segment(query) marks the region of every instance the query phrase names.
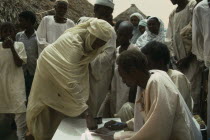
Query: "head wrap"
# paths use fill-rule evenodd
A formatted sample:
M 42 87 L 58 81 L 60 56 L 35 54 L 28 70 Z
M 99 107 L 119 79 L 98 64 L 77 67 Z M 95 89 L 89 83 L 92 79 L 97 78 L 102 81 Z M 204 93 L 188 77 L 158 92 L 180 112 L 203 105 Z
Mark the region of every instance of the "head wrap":
M 56 0 L 56 4 L 58 2 L 64 2 L 68 4 L 69 4 L 68 0 Z
M 111 8 L 114 9 L 114 5 L 113 0 L 96 0 L 95 3 L 96 4 L 106 6 Z
M 146 27 L 147 25 L 147 19 L 144 19 L 139 22 L 139 27 L 140 25 Z
M 153 41 L 157 41 L 163 43 L 165 42 L 165 35 L 164 24 L 161 19 L 160 19 L 156 17 L 151 17 L 146 21 L 148 21 L 153 18 L 157 18 L 160 23 L 160 26 L 158 35 L 155 34 L 149 31 L 148 27 L 146 27 L 146 30 L 142 36 L 140 36 L 136 43 L 136 45 L 140 47 L 144 47 L 148 42 Z
M 141 21 L 141 20 L 145 18 L 139 13 L 134 13 L 130 15 L 130 19 L 135 16 Z
M 70 32 L 74 34 L 78 34 L 81 35 L 81 31 L 82 33 L 85 29 L 87 32 L 86 36 L 81 38 L 85 38 L 86 45 L 85 47 L 90 49 L 91 47 L 91 43 L 86 43 L 90 41 L 93 43 L 94 42 L 93 35 L 96 38 L 94 39 L 98 38 L 106 42 L 111 39 L 112 35 L 112 34 L 114 31 L 113 27 L 107 22 L 103 20 L 95 18 L 89 18 L 88 20 L 83 23 L 82 23 L 78 25 L 73 28 L 71 28 L 65 31 L 66 32 Z M 92 34 L 93 36 L 91 36 Z M 90 45 L 87 45 L 88 44 Z

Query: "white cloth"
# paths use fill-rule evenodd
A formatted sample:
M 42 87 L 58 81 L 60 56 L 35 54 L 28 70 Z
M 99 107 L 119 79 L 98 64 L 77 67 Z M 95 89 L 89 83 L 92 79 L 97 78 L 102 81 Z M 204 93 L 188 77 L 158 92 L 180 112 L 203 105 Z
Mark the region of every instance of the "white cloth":
M 89 109 L 92 111 L 94 117 L 97 116 L 97 115 L 102 104 L 102 103 L 106 97 L 106 96 L 110 90 L 111 79 L 112 79 L 113 74 L 114 54 L 116 47 L 116 34 L 113 30 L 112 35 L 112 37 L 108 42 L 106 46 L 108 46 L 107 47 L 103 49 L 101 53 L 91 62 L 89 66 L 90 76 L 90 94 L 88 102 Z
M 133 119 L 134 115 L 134 103 L 128 102 L 126 102 L 121 108 L 115 116 L 116 118 L 120 118 L 121 120 L 121 122 L 126 122 L 132 119 Z M 132 128 L 131 130 L 133 130 Z
M 0 43 L 0 113 L 21 113 L 26 112 L 26 108 L 25 104 L 26 100 L 25 85 L 24 76 L 22 67 L 18 67 L 15 65 L 13 56 L 12 52 L 10 48 L 3 48 L 2 43 L 1 41 Z M 18 55 L 23 61 L 25 64 L 27 60 L 26 52 L 24 46 L 24 44 L 20 42 L 14 42 L 14 47 Z
M 210 9 L 208 4 L 208 0 L 203 0 L 195 7 L 193 16 L 192 29 L 192 35 L 193 39 L 192 52 L 196 56 L 199 61 L 204 61 L 205 65 L 205 66 L 210 67 L 210 46 L 209 48 L 210 40 L 210 24 L 209 26 L 210 20 Z M 210 137 L 210 74 L 209 72 L 208 83 L 208 89 L 207 108 L 207 135 L 209 139 Z
M 139 32 L 139 27 L 138 26 L 134 26 L 133 32 L 133 36 L 130 41 L 130 43 L 131 43 L 135 44 L 138 38 L 142 35 L 140 31 Z M 130 19 L 135 16 L 136 17 L 139 19 L 139 22 L 143 20 L 144 19 L 142 15 L 139 13 L 134 13 L 130 15 Z
M 176 14 L 176 10 L 175 10 L 170 14 L 166 40 L 168 47 L 172 56 L 176 56 L 177 60 L 179 60 L 186 57 L 190 54 L 192 46 L 187 45 L 189 44 L 184 44 L 181 34 L 180 34 L 183 28 L 184 28 L 192 21 L 193 11 L 194 8 L 196 4 L 196 1 L 194 0 L 190 0 L 187 6 L 181 11 L 177 13 Z M 191 83 L 191 93 L 195 104 L 199 104 L 200 98 L 201 75 L 201 65 L 196 59 L 192 59 L 189 63 L 189 66 L 183 70 L 182 71 L 187 77 L 188 79 Z
M 26 130 L 27 132 L 26 119 L 26 113 L 18 113 L 20 114 L 15 114 L 15 121 L 17 128 L 17 132 L 18 140 L 25 140 Z
M 88 99 L 89 95 L 89 74 L 88 65 L 106 46 L 102 47 L 99 49 L 93 50 L 91 47 L 96 38 L 100 38 L 104 37 L 103 40 L 107 42 L 111 38 L 111 34 L 114 30 L 107 22 L 97 19 L 93 18 L 89 20 L 89 21 L 67 30 L 63 35 L 59 37 L 57 41 L 45 48 L 38 59 L 37 66 L 31 91 L 27 110 L 27 125 L 29 130 L 34 136 L 37 140 L 42 139 L 46 137 L 49 139 L 52 137 L 53 133 L 59 123 L 60 119 L 58 114 L 64 114 L 71 117 L 75 117 L 79 115 L 85 111 L 88 107 L 86 103 Z M 51 120 L 51 122 L 45 122 L 47 120 Z M 52 126 L 48 124 L 46 123 L 51 123 Z M 93 36 L 94 33 L 97 36 Z M 49 114 L 54 114 L 53 116 Z
M 196 124 L 193 119 L 193 117 L 186 104 L 183 98 L 174 84 L 168 75 L 164 71 L 153 70 L 145 89 L 142 93 L 142 97 L 139 101 L 142 107 L 141 112 L 145 114 L 144 121 L 146 122 L 143 126 L 135 135 L 127 139 L 132 140 L 145 140 L 149 139 L 166 140 L 202 140 L 202 136 L 199 128 L 197 128 Z
M 194 10 L 192 27 L 193 31 L 192 33 L 193 39 L 192 53 L 196 55 L 197 59 L 201 61 L 204 61 L 206 66 L 209 67 L 210 67 L 210 46 L 209 48 L 210 40 L 210 25 L 205 23 L 210 23 L 210 9 L 208 5 L 208 1 L 207 0 L 203 0 L 196 6 Z
M 111 98 L 112 98 L 116 99 L 114 101 L 116 105 L 116 112 L 114 113 L 117 113 L 126 102 L 128 102 L 130 88 L 123 82 L 121 76 L 119 74 L 118 70 L 118 66 L 115 61 L 115 63 L 114 74 L 112 79 L 111 86 Z M 138 46 L 134 45 L 135 44 L 130 44 L 128 48 L 127 49 L 127 50 L 134 49 L 139 49 Z M 119 49 L 120 51 L 121 46 L 119 46 L 116 51 L 116 60 L 120 54 Z
M 175 70 L 169 69 L 167 72 L 168 75 L 171 79 L 178 89 L 182 96 L 185 101 L 185 102 L 190 110 L 191 111 L 192 111 L 193 103 L 192 105 L 193 101 L 191 95 L 191 86 L 189 81 L 186 77 L 185 75 L 180 72 Z M 139 86 L 138 88 L 135 102 L 134 111 L 134 119 L 127 122 L 129 129 L 132 129 L 132 125 L 135 132 L 139 131 L 142 126 L 143 126 L 144 122 L 143 118 L 144 118 L 143 114 L 141 114 L 139 110 L 142 110 L 140 103 L 138 102 L 141 96 L 142 89 Z
M 186 103 L 190 111 L 192 112 L 193 108 L 193 101 L 191 95 L 191 85 L 189 81 L 186 76 L 182 73 L 176 70 L 169 69 L 167 72 L 167 73 L 171 79 L 178 89 Z
M 187 26 L 192 20 L 193 12 L 193 10 L 196 4 L 196 1 L 194 0 L 190 0 L 186 7 L 182 11 L 178 12 L 176 12 L 176 9 L 173 10 L 169 17 L 169 22 L 166 37 L 166 42 L 170 51 L 170 52 L 172 56 L 176 56 L 178 60 L 179 60 L 186 57 L 191 51 L 191 50 L 187 49 L 192 47 L 190 46 L 184 45 L 181 35 L 181 30 Z
M 44 48 L 48 46 L 50 44 L 56 41 L 64 32 L 66 30 L 74 26 L 75 25 L 73 21 L 69 19 L 67 19 L 66 23 L 56 23 L 54 17 L 54 16 L 49 15 L 51 16 L 45 16 L 41 21 L 39 26 L 37 30 L 37 37 L 39 53 L 40 54 Z
M 114 9 L 114 5 L 113 0 L 96 0 L 95 3 L 96 4 L 106 6 L 111 8 Z
M 159 32 L 158 35 L 155 34 L 149 31 L 148 27 L 146 27 L 146 30 L 143 35 L 142 35 L 137 39 L 136 44 L 136 45 L 140 47 L 144 47 L 147 43 L 152 41 L 156 41 L 164 43 L 165 41 L 165 35 L 164 24 L 161 19 L 157 18 L 159 20 L 160 24 Z M 155 17 L 150 17 L 147 21 L 152 18 L 153 18 Z

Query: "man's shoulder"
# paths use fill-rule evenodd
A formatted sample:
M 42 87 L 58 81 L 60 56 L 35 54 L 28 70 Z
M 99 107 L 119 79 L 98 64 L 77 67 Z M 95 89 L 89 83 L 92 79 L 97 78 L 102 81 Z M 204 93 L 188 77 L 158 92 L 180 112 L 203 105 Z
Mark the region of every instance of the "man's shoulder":
M 67 17 L 67 22 L 71 24 L 74 24 L 75 25 L 74 21 L 68 18 Z
M 159 82 L 160 80 L 169 78 L 168 74 L 164 71 L 158 70 L 151 70 L 149 71 L 151 75 L 149 80 L 151 81 L 155 81 Z
M 178 76 L 185 75 L 183 73 L 177 70 L 169 69 L 167 73 L 172 75 L 174 76 Z
M 175 70 L 169 69 L 167 73 L 172 80 L 175 79 L 181 79 L 179 80 L 183 79 L 187 79 L 187 78 L 182 72 Z
M 205 8 L 205 7 L 208 8 L 209 8 L 207 0 L 202 0 L 202 1 L 198 3 L 194 9 L 194 12 Z
M 21 31 L 17 33 L 16 36 L 16 40 L 18 41 L 23 34 L 24 36 L 25 32 L 23 31 Z
M 53 19 L 53 15 L 46 15 L 48 16 L 44 16 L 42 19 L 42 20 L 47 21 L 48 20 L 52 20 Z

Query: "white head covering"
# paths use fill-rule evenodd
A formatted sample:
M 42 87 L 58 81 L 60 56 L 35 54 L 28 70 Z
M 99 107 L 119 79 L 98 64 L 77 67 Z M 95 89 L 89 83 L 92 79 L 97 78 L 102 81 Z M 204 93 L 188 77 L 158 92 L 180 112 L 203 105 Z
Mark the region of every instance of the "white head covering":
M 139 26 L 143 26 L 146 27 L 147 25 L 147 19 L 144 19 L 139 22 Z
M 114 9 L 114 5 L 113 0 L 96 0 L 95 3 L 96 4 L 106 6 L 111 8 Z
M 67 2 L 65 3 L 69 4 L 68 0 L 56 0 L 56 4 L 58 2 Z
M 151 17 L 146 21 L 148 21 L 152 18 L 157 18 L 160 23 L 160 26 L 158 35 L 154 34 L 149 31 L 148 27 L 146 27 L 146 30 L 143 35 L 139 37 L 136 43 L 136 45 L 140 47 L 144 47 L 148 42 L 153 41 L 157 41 L 163 43 L 165 42 L 165 37 L 164 24 L 161 19 L 160 19 L 156 17 Z
M 131 40 L 129 41 L 134 44 L 135 44 L 138 38 L 142 35 L 140 31 L 139 30 L 138 26 L 134 26 L 133 32 L 133 36 Z M 144 19 L 142 15 L 139 13 L 134 13 L 130 15 L 130 19 L 135 16 L 139 19 L 139 21 L 143 20 Z
M 130 15 L 130 19 L 135 16 L 139 19 L 139 21 L 143 20 L 145 18 L 139 13 L 134 13 Z

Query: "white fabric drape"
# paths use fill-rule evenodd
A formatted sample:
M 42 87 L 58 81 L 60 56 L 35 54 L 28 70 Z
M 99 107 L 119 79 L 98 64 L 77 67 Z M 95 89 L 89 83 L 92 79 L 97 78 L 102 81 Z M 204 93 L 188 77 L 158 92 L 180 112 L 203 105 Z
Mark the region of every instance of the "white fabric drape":
M 38 114 L 45 114 L 44 116 L 53 117 L 47 114 L 42 112 L 44 111 L 50 112 L 50 108 L 56 111 L 71 117 L 74 117 L 79 115 L 89 107 L 86 105 L 89 95 L 89 73 L 88 66 L 91 61 L 97 56 L 105 46 L 99 49 L 93 50 L 91 46 L 96 38 L 99 38 L 107 42 L 111 37 L 112 28 L 107 22 L 98 19 L 92 18 L 86 22 L 73 28 L 69 29 L 54 43 L 45 48 L 38 59 L 36 72 L 35 75 L 30 95 L 29 100 L 27 111 L 27 124 L 30 132 L 36 137 L 41 137 L 45 135 L 40 133 L 39 127 L 44 127 L 44 123 L 48 118 L 43 117 Z M 45 126 L 46 128 L 51 126 Z M 54 117 L 56 120 L 56 116 L 53 116 Z

